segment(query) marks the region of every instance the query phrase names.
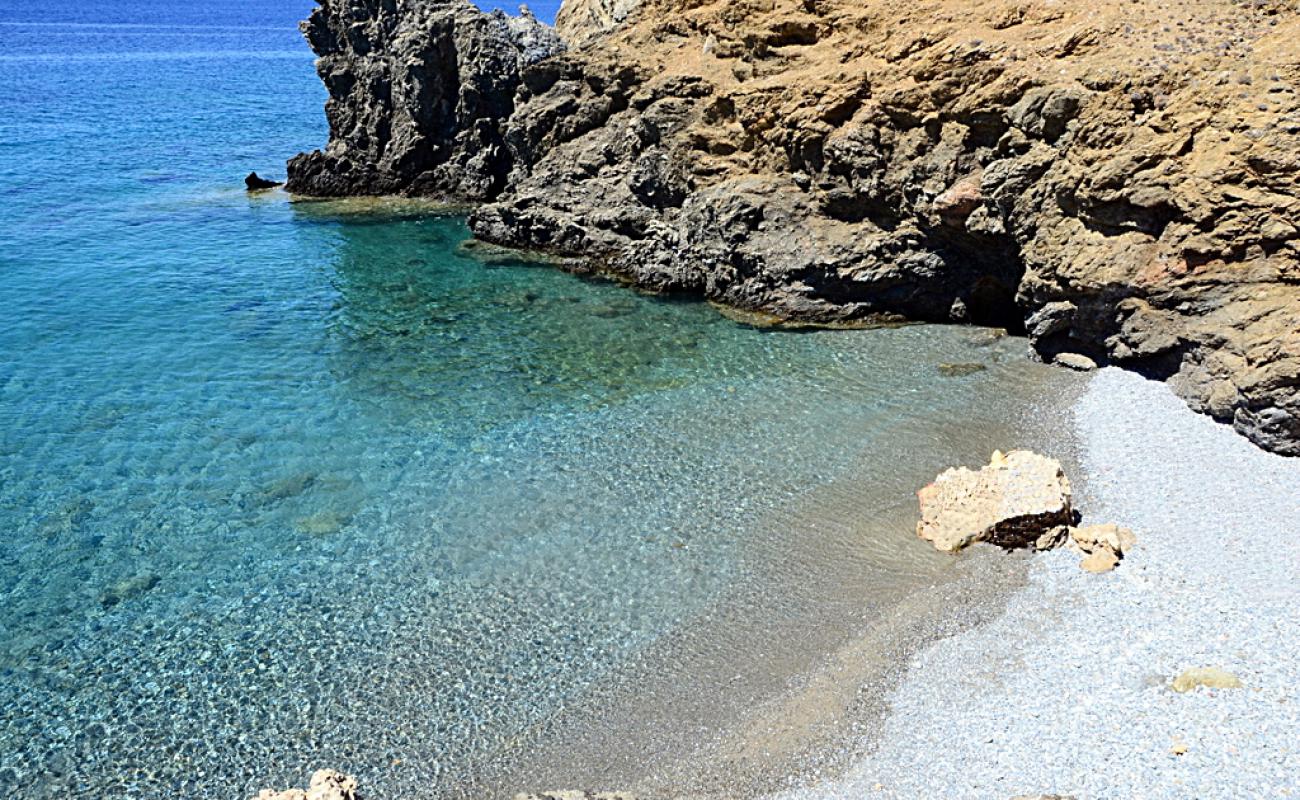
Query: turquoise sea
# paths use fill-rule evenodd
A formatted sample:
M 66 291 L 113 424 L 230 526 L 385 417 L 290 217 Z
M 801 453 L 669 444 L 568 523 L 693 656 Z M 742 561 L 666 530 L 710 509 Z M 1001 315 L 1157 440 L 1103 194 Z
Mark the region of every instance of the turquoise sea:
M 939 466 L 1005 445 L 1023 404 L 1055 379 L 1023 358 L 1022 343 L 959 327 L 775 334 L 735 324 L 702 303 L 662 300 L 513 258 L 475 256 L 463 219 L 402 201 L 294 202 L 283 193 L 245 194 L 241 177 L 251 170 L 282 177 L 286 157 L 324 144 L 323 93 L 295 24 L 312 6 L 302 0 L 181 3 L 164 0 L 0 2 L 0 694 L 0 782 L 15 798 L 247 798 L 262 786 L 297 784 L 322 765 L 357 773 L 373 799 L 469 795 L 563 709 L 580 708 L 673 635 L 737 613 L 747 619 L 710 658 L 720 674 L 737 658 L 764 674 L 762 652 L 806 654 L 870 621 L 869 602 L 886 588 L 925 584 L 951 568 L 910 536 L 910 491 Z M 748 703 L 701 669 L 674 682 L 677 700 Z M 962 377 L 942 377 L 940 362 L 980 362 L 988 369 Z M 755 697 L 786 678 L 776 674 L 744 684 Z M 811 516 L 795 512 L 829 491 L 837 499 Z

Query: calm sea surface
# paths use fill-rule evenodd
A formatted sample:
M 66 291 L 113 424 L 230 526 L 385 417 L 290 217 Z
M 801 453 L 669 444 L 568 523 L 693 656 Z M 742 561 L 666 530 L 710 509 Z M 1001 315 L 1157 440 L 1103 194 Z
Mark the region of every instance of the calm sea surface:
M 924 583 L 948 568 L 908 534 L 909 491 L 937 466 L 1000 443 L 1019 396 L 1051 379 L 1021 358 L 1021 345 L 950 327 L 779 335 L 733 324 L 702 304 L 661 301 L 519 261 L 486 261 L 464 252 L 465 222 L 395 202 L 295 203 L 281 193 L 247 196 L 241 179 L 250 169 L 281 176 L 286 156 L 324 144 L 323 93 L 295 24 L 312 6 L 300 0 L 183 3 L 161 0 L 0 2 L 0 783 L 16 798 L 244 798 L 263 785 L 300 783 L 317 766 L 354 771 L 377 798 L 465 792 L 485 766 L 510 758 L 513 744 L 625 668 L 669 632 L 706 624 L 720 600 L 785 580 L 783 602 L 753 605 L 765 624 L 728 645 L 755 664 L 767 628 L 792 643 L 816 628 L 797 616 L 854 586 L 854 605 L 876 590 L 871 574 Z M 821 511 L 842 525 L 773 524 L 817 489 L 856 480 L 847 505 Z M 940 377 L 939 362 L 983 362 L 989 369 L 963 378 Z M 704 674 L 680 682 L 685 698 L 720 694 Z

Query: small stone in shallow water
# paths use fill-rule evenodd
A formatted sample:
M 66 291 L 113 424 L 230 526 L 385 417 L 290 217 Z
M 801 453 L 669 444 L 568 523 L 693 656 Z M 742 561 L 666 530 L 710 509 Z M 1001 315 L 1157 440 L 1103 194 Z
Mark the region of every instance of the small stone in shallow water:
M 266 504 L 278 502 L 303 493 L 315 483 L 318 477 L 316 472 L 306 471 L 281 479 L 270 484 L 260 493 L 261 500 Z
M 1242 683 L 1233 673 L 1215 667 L 1193 668 L 1184 671 L 1171 683 L 1175 692 L 1184 693 L 1199 687 L 1230 689 L 1235 688 L 1242 688 Z
M 332 510 L 329 510 L 298 519 L 294 523 L 296 529 L 301 532 L 312 535 L 324 535 L 334 533 L 340 530 L 350 521 L 350 517 Z
M 99 596 L 99 601 L 102 607 L 109 608 L 127 600 L 143 594 L 156 586 L 160 580 L 157 575 L 146 573 L 133 576 L 122 580 L 105 589 Z
M 941 363 L 937 367 L 940 374 L 946 377 L 961 377 L 987 370 L 986 365 L 979 363 Z

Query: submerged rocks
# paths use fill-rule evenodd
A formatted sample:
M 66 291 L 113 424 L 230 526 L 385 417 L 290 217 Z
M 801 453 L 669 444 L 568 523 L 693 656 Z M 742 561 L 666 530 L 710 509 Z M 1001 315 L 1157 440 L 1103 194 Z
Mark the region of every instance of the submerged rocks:
M 989 465 L 976 471 L 962 467 L 945 471 L 934 482 L 918 492 L 921 512 L 916 534 L 942 551 L 956 552 L 976 542 L 987 542 L 1007 548 L 1032 546 L 1047 532 L 1074 522 L 1070 484 L 1059 462 L 1027 450 L 1016 450 L 1005 455 L 995 451 Z
M 1086 556 L 1080 563 L 1080 568 L 1087 572 L 1094 574 L 1099 574 L 1111 571 L 1118 565 L 1120 560 L 1117 554 L 1107 549 L 1100 549 Z
M 956 362 L 950 363 L 946 362 L 938 364 L 937 369 L 940 374 L 945 377 L 963 377 L 978 373 L 987 370 L 987 365 L 976 362 Z
M 317 771 L 311 776 L 308 789 L 304 790 L 295 788 L 281 791 L 263 789 L 253 800 L 362 800 L 357 791 L 358 784 L 355 778 L 334 770 L 324 769 Z
M 101 592 L 98 599 L 101 606 L 106 609 L 113 607 L 123 602 L 142 595 L 154 589 L 160 582 L 160 577 L 152 573 L 142 573 L 118 581 Z

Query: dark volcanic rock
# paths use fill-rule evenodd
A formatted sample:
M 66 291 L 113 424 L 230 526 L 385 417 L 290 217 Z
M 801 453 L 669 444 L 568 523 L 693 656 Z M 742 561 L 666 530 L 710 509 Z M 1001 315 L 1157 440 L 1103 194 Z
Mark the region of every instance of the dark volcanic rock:
M 302 26 L 305 36 L 318 57 L 317 70 L 330 94 L 326 106 L 331 138 L 326 150 L 297 156 L 289 162 L 288 190 L 296 193 L 329 196 L 405 193 L 472 201 L 492 198 L 502 189 L 512 161 L 503 140 L 503 122 L 511 116 L 522 67 L 563 49 L 556 33 L 530 16 L 511 18 L 501 13 L 484 14 L 465 0 L 341 0 L 322 3 Z
M 281 183 L 262 178 L 255 172 L 251 172 L 245 179 L 246 188 L 250 191 L 257 191 L 269 189 L 282 185 Z
M 290 189 L 313 194 L 411 193 L 477 202 L 470 225 L 481 240 L 573 257 L 654 290 L 691 292 L 720 303 L 798 323 L 851 324 L 897 317 L 988 323 L 1026 331 L 1043 359 L 1120 365 L 1165 380 L 1190 403 L 1274 451 L 1300 456 L 1300 161 L 1300 21 L 1281 0 L 1191 0 L 1178 4 L 1098 0 L 1083 6 L 1002 0 L 924 0 L 908 4 L 815 0 L 573 0 L 564 31 L 575 47 L 565 53 L 544 26 L 477 11 L 464 0 L 329 0 L 305 27 L 330 94 L 331 145 L 290 163 Z

